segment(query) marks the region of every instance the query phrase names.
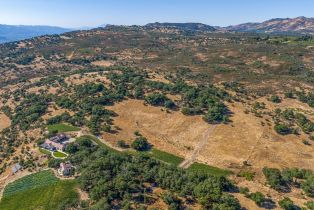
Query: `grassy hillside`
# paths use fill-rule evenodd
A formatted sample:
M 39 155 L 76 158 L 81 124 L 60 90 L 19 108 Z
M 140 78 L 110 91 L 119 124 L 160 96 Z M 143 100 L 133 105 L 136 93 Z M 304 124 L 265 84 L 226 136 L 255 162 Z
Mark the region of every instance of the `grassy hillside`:
M 79 131 L 80 129 L 76 127 L 70 125 L 59 123 L 61 124 L 58 124 L 48 125 L 48 130 L 49 132 L 56 131 L 60 133 L 64 132 Z

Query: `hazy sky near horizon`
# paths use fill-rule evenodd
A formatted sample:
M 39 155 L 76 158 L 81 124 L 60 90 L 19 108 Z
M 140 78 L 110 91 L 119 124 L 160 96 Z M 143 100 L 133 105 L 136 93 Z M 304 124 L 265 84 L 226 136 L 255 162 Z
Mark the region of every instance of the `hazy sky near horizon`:
M 314 17 L 314 0 L 109 0 L 9 0 L 0 0 L 0 24 L 29 25 L 50 25 L 68 27 L 97 26 L 105 23 L 110 24 L 128 25 L 137 24 L 141 25 L 152 22 L 200 22 L 211 25 L 224 26 L 248 22 L 258 22 L 273 18 L 282 17 L 282 18 L 299 16 Z

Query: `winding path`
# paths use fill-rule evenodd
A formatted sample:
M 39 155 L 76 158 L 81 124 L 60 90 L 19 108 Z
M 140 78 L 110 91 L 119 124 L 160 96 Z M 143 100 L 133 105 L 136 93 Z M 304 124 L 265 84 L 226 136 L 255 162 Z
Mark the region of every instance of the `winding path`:
M 203 135 L 202 139 L 198 142 L 191 155 L 182 162 L 179 166 L 179 167 L 187 169 L 185 168 L 187 168 L 195 162 L 201 150 L 208 142 L 209 137 L 212 133 L 216 127 L 218 125 L 214 125 L 208 129 Z

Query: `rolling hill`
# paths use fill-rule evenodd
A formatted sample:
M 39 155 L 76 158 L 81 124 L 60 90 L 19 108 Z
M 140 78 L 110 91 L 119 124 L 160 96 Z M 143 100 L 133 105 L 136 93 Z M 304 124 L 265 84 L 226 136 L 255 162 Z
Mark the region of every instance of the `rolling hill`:
M 155 23 L 150 23 L 145 25 L 145 27 L 150 28 L 172 28 L 181 30 L 186 31 L 196 31 L 209 32 L 216 31 L 216 29 L 212 26 L 201 23 L 161 23 L 157 22 Z
M 226 29 L 230 31 L 247 32 L 252 32 L 273 33 L 299 33 L 306 34 L 304 33 L 314 34 L 314 18 L 309 18 L 301 16 L 302 17 L 292 18 L 277 18 L 268 20 L 261 23 L 244 23 L 242 24 L 229 26 L 224 29 Z
M 287 36 L 252 33 L 224 33 L 218 30 L 212 32 L 210 27 L 202 24 L 155 23 L 144 26 L 109 26 L 88 30 L 80 30 L 58 35 L 44 36 L 0 45 L 0 157 L 0 189 L 6 189 L 0 202 L 1 209 L 37 209 L 44 205 L 59 205 L 51 209 L 60 209 L 59 204 L 77 210 L 81 205 L 93 209 L 120 209 L 131 205 L 132 209 L 168 209 L 172 207 L 179 209 L 228 209 L 232 210 L 249 209 L 278 209 L 288 202 L 290 209 L 299 209 L 313 206 L 314 188 L 314 73 L 314 39 L 310 36 Z M 59 159 L 42 150 L 39 143 L 57 132 L 64 132 L 76 139 L 66 147 L 67 158 L 75 167 L 75 181 L 69 186 L 62 182 L 38 187 L 38 182 L 29 183 L 18 176 L 29 171 L 40 171 L 49 168 L 56 173 Z M 9 176 L 12 167 L 18 161 L 25 171 Z M 76 193 L 66 193 L 75 187 L 79 188 Z M 66 199 L 59 203 L 60 195 Z M 73 199 L 78 192 L 80 198 Z

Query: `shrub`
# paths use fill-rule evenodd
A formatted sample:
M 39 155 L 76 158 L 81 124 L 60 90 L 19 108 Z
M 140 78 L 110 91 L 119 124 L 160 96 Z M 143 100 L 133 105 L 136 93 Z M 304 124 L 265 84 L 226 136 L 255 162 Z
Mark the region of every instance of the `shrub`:
M 72 154 L 78 151 L 78 147 L 77 144 L 73 143 L 70 143 L 69 145 L 68 143 L 65 149 L 66 152 L 70 154 Z
M 253 109 L 265 109 L 265 103 L 261 102 L 263 103 L 259 102 L 254 102 L 253 107 Z
M 281 200 L 278 202 L 280 207 L 285 210 L 295 210 L 297 209 L 292 200 L 286 197 L 285 198 Z
M 309 201 L 305 203 L 305 207 L 306 205 L 309 210 L 314 210 L 314 201 Z
M 122 148 L 128 148 L 128 146 L 124 140 L 118 140 L 117 143 L 118 146 Z
M 135 131 L 134 134 L 137 136 L 142 136 L 139 131 Z
M 269 99 L 271 102 L 276 103 L 280 103 L 281 102 L 281 98 L 280 97 L 276 95 L 272 95 Z
M 169 100 L 167 100 L 166 102 L 165 100 L 164 106 L 169 109 L 171 109 L 175 107 L 175 103 L 173 101 Z
M 301 183 L 301 187 L 307 196 L 312 197 L 314 197 L 314 175 L 312 175 L 308 177 L 307 178 L 304 182 Z
M 311 145 L 309 141 L 308 140 L 304 140 L 302 141 L 304 145 Z
M 249 194 L 249 195 L 248 197 L 255 202 L 258 206 L 262 206 L 263 202 L 265 202 L 265 196 L 260 192 L 257 192 L 253 193 Z
M 164 193 L 162 196 L 163 201 L 168 205 L 169 205 L 169 209 L 174 210 L 178 210 L 182 208 L 180 208 L 181 206 L 181 200 L 177 197 L 174 195 L 170 193 Z
M 263 167 L 263 173 L 266 178 L 267 182 L 273 189 L 278 190 L 282 190 L 285 186 L 286 188 L 286 183 L 281 174 L 280 170 L 278 169 L 273 168 L 269 168 L 265 167 L 264 169 Z
M 248 187 L 243 187 L 245 188 L 241 187 L 240 187 L 239 191 L 240 193 L 245 195 L 248 196 L 249 195 L 249 191 Z
M 63 161 L 60 159 L 50 158 L 48 161 L 48 167 L 57 169 L 58 168 L 60 167 L 60 163 Z
M 279 134 L 283 135 L 287 135 L 292 133 L 292 129 L 287 126 L 288 125 L 280 124 L 276 124 L 274 127 L 275 131 Z
M 192 108 L 187 107 L 183 107 L 181 110 L 181 112 L 185 115 L 194 115 L 201 114 L 202 112 L 202 111 L 200 107 Z
M 207 112 L 204 116 L 203 118 L 206 122 L 211 123 L 227 122 L 228 120 L 228 116 L 226 114 L 227 111 L 225 106 L 223 105 L 217 105 L 210 107 Z
M 163 106 L 167 100 L 169 100 L 164 94 L 158 93 L 154 93 L 150 94 L 145 97 L 145 101 L 149 104 L 153 105 L 154 106 Z
M 254 179 L 255 173 L 256 172 L 246 171 L 242 171 L 240 172 L 239 172 L 238 176 L 240 177 L 244 177 L 246 180 L 251 181 Z
M 292 91 L 289 91 L 284 93 L 286 99 L 287 98 L 293 98 L 294 96 Z
M 133 149 L 140 151 L 146 151 L 150 149 L 150 145 L 145 137 L 141 137 L 141 136 L 137 138 L 136 137 L 135 141 L 133 141 L 132 145 L 131 145 Z

